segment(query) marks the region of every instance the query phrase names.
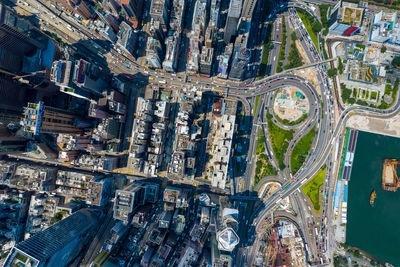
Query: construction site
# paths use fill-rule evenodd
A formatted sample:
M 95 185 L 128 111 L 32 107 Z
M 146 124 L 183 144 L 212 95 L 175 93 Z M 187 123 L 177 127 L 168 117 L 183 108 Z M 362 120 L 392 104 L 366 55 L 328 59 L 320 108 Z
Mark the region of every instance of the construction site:
M 260 249 L 257 254 L 255 266 L 305 266 L 306 264 L 305 247 L 302 238 L 295 225 L 288 221 L 280 219 L 275 219 L 273 225 L 269 225 L 264 231 L 263 237 L 260 242 Z
M 382 179 L 382 186 L 383 190 L 388 191 L 396 192 L 400 185 L 397 173 L 397 167 L 400 163 L 400 161 L 399 161 L 395 159 L 385 159 L 384 162 L 383 166 Z

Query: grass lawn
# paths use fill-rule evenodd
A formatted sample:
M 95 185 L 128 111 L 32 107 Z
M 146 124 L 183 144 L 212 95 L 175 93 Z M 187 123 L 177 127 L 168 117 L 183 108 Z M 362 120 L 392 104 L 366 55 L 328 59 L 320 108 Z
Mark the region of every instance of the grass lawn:
M 257 155 L 263 153 L 265 150 L 265 144 L 264 146 L 265 138 L 264 133 L 262 129 L 260 129 L 258 135 L 257 144 L 256 153 Z
M 291 34 L 290 47 L 289 52 L 287 66 L 286 64 L 285 69 L 289 69 L 299 67 L 304 64 L 303 63 L 302 59 L 296 46 L 296 42 L 295 42 L 297 38 L 295 33 L 292 31 L 291 30 Z
M 299 140 L 293 149 L 291 157 L 291 170 L 293 174 L 297 172 L 301 167 L 306 159 L 307 156 L 311 148 L 315 135 L 316 131 L 315 130 L 315 125 L 310 131 Z
M 258 185 L 256 184 L 263 178 L 268 176 L 277 175 L 277 173 L 276 171 L 269 162 L 268 159 L 268 158 L 265 154 L 261 154 L 257 156 L 259 157 L 258 158 L 256 163 L 256 167 L 254 179 L 254 185 Z
M 275 124 L 272 120 L 272 116 L 271 114 L 267 114 L 268 128 L 269 136 L 274 153 L 278 163 L 279 167 L 281 170 L 285 168 L 285 166 L 283 162 L 284 160 L 284 155 L 288 147 L 290 140 L 292 140 L 294 132 L 293 130 L 286 130 L 282 129 Z
M 255 116 L 257 111 L 259 101 L 260 97 L 260 95 L 257 95 L 256 97 L 255 106 L 253 112 L 253 116 Z
M 304 114 L 298 119 L 294 121 L 288 121 L 290 120 L 280 118 L 277 114 L 274 113 L 276 120 L 281 123 L 288 126 L 293 126 L 299 124 L 305 120 L 308 116 L 308 114 Z
M 345 12 L 343 20 L 346 23 L 352 23 L 354 21 L 359 21 L 361 16 L 361 12 L 360 10 L 356 10 L 351 8 L 346 8 L 344 14 Z
M 312 27 L 311 19 L 314 20 L 314 18 L 305 13 L 306 12 L 298 8 L 295 9 L 298 11 L 298 14 L 302 21 L 312 40 L 317 50 L 319 51 L 318 39 L 317 34 L 313 32 Z
M 326 171 L 326 167 L 324 166 L 309 182 L 305 184 L 302 188 L 303 193 L 308 196 L 311 201 L 313 205 L 315 210 L 319 211 L 320 209 L 319 196 L 319 192 L 320 188 L 323 184 L 325 176 Z

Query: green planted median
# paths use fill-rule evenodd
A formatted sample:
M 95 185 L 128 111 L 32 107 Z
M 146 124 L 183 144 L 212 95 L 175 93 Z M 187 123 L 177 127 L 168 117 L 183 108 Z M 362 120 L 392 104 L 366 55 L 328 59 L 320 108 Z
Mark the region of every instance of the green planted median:
M 320 210 L 320 206 L 319 199 L 320 199 L 319 194 L 320 188 L 323 184 L 326 172 L 326 166 L 324 166 L 310 181 L 301 188 L 304 194 L 308 196 L 308 197 L 311 201 L 315 210 L 319 211 Z
M 318 38 L 317 33 L 321 31 L 322 27 L 321 23 L 318 22 L 315 18 L 305 11 L 299 8 L 296 8 L 297 12 L 305 27 L 310 36 L 312 41 L 316 47 L 317 51 L 319 51 Z
M 260 95 L 258 95 L 256 96 L 255 105 L 253 111 L 253 116 L 255 117 L 257 111 L 258 105 L 260 99 Z
M 285 168 L 284 161 L 284 156 L 287 149 L 290 141 L 292 140 L 294 132 L 293 130 L 285 130 L 277 126 L 272 120 L 272 115 L 268 113 L 267 116 L 268 128 L 269 136 L 272 148 L 276 159 L 278 163 L 281 170 Z
M 299 170 L 305 161 L 310 150 L 315 136 L 316 130 L 315 125 L 312 129 L 297 142 L 293 149 L 291 157 L 291 172 L 294 174 Z
M 269 53 L 272 46 L 271 35 L 272 24 L 271 20 L 268 24 L 267 29 L 266 38 L 263 45 L 264 46 L 263 51 L 262 60 L 260 66 L 259 72 L 258 74 L 260 79 L 264 77 L 267 69 Z
M 265 150 L 265 140 L 264 131 L 261 129 L 260 128 L 258 135 L 257 144 L 256 153 L 257 155 L 263 153 Z

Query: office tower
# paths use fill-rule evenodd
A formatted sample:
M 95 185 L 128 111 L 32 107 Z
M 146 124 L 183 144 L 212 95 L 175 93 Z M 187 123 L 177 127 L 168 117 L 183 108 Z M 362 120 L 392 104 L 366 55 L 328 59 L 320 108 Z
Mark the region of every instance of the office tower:
M 22 117 L 23 108 L 26 104 L 26 101 L 30 99 L 33 100 L 33 97 L 30 97 L 30 90 L 28 90 L 26 85 L 18 84 L 16 80 L 11 80 L 9 76 L 0 73 L 0 122 L 5 125 L 7 125 L 10 123 L 18 124 Z
M 7 127 L 0 127 L 0 155 L 4 153 L 19 152 L 24 152 L 26 147 L 27 142 L 25 138 L 14 136 L 11 135 L 8 130 Z
M 212 73 L 213 54 L 214 50 L 213 48 L 210 48 L 206 46 L 203 46 L 203 47 L 200 60 L 200 73 L 205 75 L 209 77 Z
M 85 19 L 89 19 L 91 17 L 92 13 L 92 11 L 88 5 L 82 0 L 75 5 L 74 10 L 75 8 L 75 13 L 77 13 L 77 14 Z
M 88 5 L 82 0 L 57 0 L 57 1 L 71 12 L 75 13 L 85 19 L 89 19 L 92 15 L 92 11 Z
M 167 26 L 169 22 L 168 20 L 168 16 L 167 1 L 163 0 L 152 0 L 150 10 L 150 15 L 153 20 L 158 21 L 159 21 L 164 32 L 168 31 L 167 30 Z
M 21 72 L 22 66 L 22 61 L 25 56 L 32 56 L 36 53 L 38 48 L 40 49 L 44 48 L 44 44 L 34 39 L 30 36 L 29 30 L 32 26 L 22 19 L 19 18 L 12 9 L 4 5 L 0 4 L 0 68 L 15 73 Z
M 116 191 L 115 195 L 116 195 L 114 203 L 114 213 L 113 218 L 121 221 L 125 224 L 128 224 L 132 217 L 134 211 L 139 205 L 143 199 L 143 195 L 144 191 L 143 191 L 141 186 L 134 183 L 127 186 L 122 189 Z
M 111 198 L 113 185 L 113 177 L 111 176 L 106 177 L 102 176 L 98 176 L 100 177 L 96 177 L 91 181 L 89 182 L 88 189 L 88 195 L 86 203 L 92 205 L 99 206 L 103 206 L 107 204 Z
M 241 80 L 245 79 L 246 69 L 250 68 L 248 66 L 251 51 L 247 48 L 248 35 L 246 34 L 240 34 L 236 39 L 234 47 L 234 51 L 233 53 L 231 66 L 229 74 L 229 78 L 233 80 Z
M 155 68 L 157 69 L 162 68 L 162 62 L 163 48 L 161 42 L 158 40 L 151 37 L 147 39 L 146 52 L 146 57 L 147 63 L 150 67 Z
M 114 15 L 118 15 L 121 9 L 121 7 L 118 0 L 104 0 L 103 2 L 103 6 Z
M 84 128 L 89 128 L 90 124 L 84 121 L 77 116 L 65 110 L 51 107 L 47 106 L 44 106 L 43 101 L 38 103 L 28 103 L 28 106 L 25 108 L 24 113 L 25 116 L 23 120 L 24 130 L 35 135 L 39 135 L 41 133 L 46 133 L 55 134 L 59 133 L 80 134 L 82 133 Z
M 121 221 L 125 224 L 129 223 L 132 218 L 133 213 L 137 207 L 146 203 L 154 203 L 158 200 L 159 184 L 137 181 L 129 185 L 128 185 L 121 189 L 116 191 L 115 195 L 114 208 L 114 213 L 113 218 Z
M 242 1 L 240 0 L 231 0 L 229 8 L 228 15 L 226 23 L 224 35 L 224 39 L 225 43 L 230 43 L 232 40 L 232 36 L 236 35 L 238 22 L 239 20 L 242 7 Z
M 60 87 L 62 92 L 80 98 L 87 99 L 87 100 L 101 96 L 102 92 L 106 87 L 107 84 L 101 71 L 97 66 L 82 59 L 77 60 L 59 60 L 53 62 L 51 72 L 51 79 L 56 85 Z
M 131 26 L 125 22 L 122 22 L 119 27 L 119 31 L 117 35 L 117 45 L 123 49 L 130 54 L 134 56 L 135 52 L 138 34 L 133 30 Z
M 181 36 L 180 32 L 176 31 L 166 39 L 166 54 L 165 59 L 162 65 L 163 65 L 163 69 L 169 72 L 173 72 L 176 68 L 179 55 L 180 47 Z
M 11 8 L 0 3 L 0 68 L 10 74 L 0 73 L 0 120 L 3 124 L 14 123 L 22 117 L 23 108 L 29 100 L 33 100 L 37 94 L 37 90 L 43 90 L 48 84 L 43 73 L 25 77 L 24 80 L 29 82 L 29 84 L 22 84 L 15 79 L 10 79 L 15 75 L 22 75 L 45 70 L 46 68 L 50 69 L 54 56 L 58 50 L 56 45 L 47 36 L 43 34 L 26 19 L 17 15 Z M 31 85 L 37 85 L 41 85 L 32 90 Z
M 251 19 L 252 15 L 253 15 L 254 9 L 255 8 L 257 4 L 257 0 L 244 0 L 242 12 L 241 16 L 247 19 Z
M 102 216 L 101 212 L 97 210 L 87 209 L 81 209 L 63 220 L 22 242 L 13 247 L 6 260 L 3 265 L 5 267 L 18 266 L 45 267 L 57 267 L 68 266 L 79 254 L 82 249 L 84 249 L 94 233 L 98 228 L 99 222 Z
M 225 48 L 224 54 L 223 54 L 219 56 L 218 75 L 220 78 L 227 79 L 228 77 L 229 69 L 231 62 L 231 58 L 233 50 L 233 44 L 231 43 L 232 44 L 228 44 Z
M 120 5 L 125 15 L 127 20 L 132 26 L 132 27 L 137 28 L 139 25 L 139 21 L 141 20 L 141 16 L 143 4 L 144 0 L 120 0 Z
M 24 56 L 33 55 L 36 51 L 37 47 L 33 41 L 29 37 L 22 34 L 7 25 L 3 24 L 0 27 L 0 68 L 9 71 L 13 73 L 17 73 L 21 71 L 22 67 L 22 61 Z

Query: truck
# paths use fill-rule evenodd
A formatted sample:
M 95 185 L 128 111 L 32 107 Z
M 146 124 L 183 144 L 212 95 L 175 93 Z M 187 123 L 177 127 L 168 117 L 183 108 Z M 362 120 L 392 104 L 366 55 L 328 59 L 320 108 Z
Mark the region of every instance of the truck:
M 130 64 L 126 62 L 123 64 L 129 68 L 130 66 Z

